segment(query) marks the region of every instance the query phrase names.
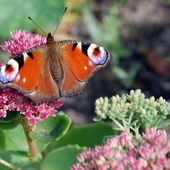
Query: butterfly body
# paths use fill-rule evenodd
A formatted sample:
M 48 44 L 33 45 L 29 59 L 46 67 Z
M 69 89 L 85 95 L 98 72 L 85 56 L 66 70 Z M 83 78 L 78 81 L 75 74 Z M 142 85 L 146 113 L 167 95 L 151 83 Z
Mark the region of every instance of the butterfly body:
M 49 101 L 63 97 L 72 96 L 81 93 L 88 81 L 95 71 L 101 68 L 106 66 L 111 57 L 108 51 L 102 47 L 91 43 L 80 42 L 72 40 L 68 40 L 56 42 L 51 34 L 48 34 L 47 39 L 46 45 L 42 45 L 34 47 L 27 51 L 19 54 L 15 56 L 11 59 L 4 65 L 0 69 L 0 83 L 2 87 L 11 87 L 20 91 L 26 96 L 33 100 L 37 104 L 45 101 Z

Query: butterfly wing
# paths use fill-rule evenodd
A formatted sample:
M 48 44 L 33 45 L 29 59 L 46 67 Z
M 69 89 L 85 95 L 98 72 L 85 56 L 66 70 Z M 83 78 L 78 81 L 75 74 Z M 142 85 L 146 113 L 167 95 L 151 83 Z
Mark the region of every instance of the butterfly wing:
M 1 85 L 2 87 L 6 87 L 6 86 L 14 88 L 23 93 L 23 94 L 31 99 L 37 104 L 43 101 L 53 100 L 53 98 L 59 98 L 59 94 L 58 89 L 56 85 L 51 76 L 50 69 L 49 70 L 50 67 L 48 63 L 47 57 L 44 52 L 44 47 L 38 47 L 33 49 L 29 52 L 21 53 L 8 61 L 5 65 L 1 67 L 0 72 L 0 79 Z
M 50 101 L 59 98 L 63 96 L 70 96 L 81 93 L 87 83 L 88 79 L 92 76 L 95 71 L 103 67 L 107 64 L 110 59 L 110 55 L 107 50 L 94 44 L 74 41 L 63 41 L 56 43 L 51 35 L 49 35 L 49 40 L 47 36 L 48 43 L 44 46 L 39 46 L 32 49 L 28 52 L 22 53 L 9 60 L 8 63 L 1 67 L 0 72 L 0 78 L 1 86 L 4 87 L 8 86 L 16 89 L 20 91 L 25 95 L 31 99 L 37 104 L 46 101 Z
M 90 77 L 94 74 L 94 72 L 101 68 L 106 66 L 111 57 L 108 51 L 102 47 L 100 47 L 97 45 L 90 43 L 81 42 L 73 41 L 69 40 L 71 41 L 64 41 L 58 42 L 58 46 L 61 46 L 62 50 L 62 59 L 61 61 L 64 68 L 64 73 L 63 80 L 61 81 L 59 86 L 61 93 L 62 96 L 69 96 L 81 93 Z
M 6 86 L 12 87 L 22 92 L 27 93 L 28 93 L 34 90 L 35 89 L 38 82 L 37 81 L 39 78 L 40 73 L 43 65 L 44 65 L 44 61 L 38 57 L 41 55 L 41 51 L 36 51 L 32 53 L 21 53 L 16 56 L 8 61 L 6 64 L 1 67 L 0 72 L 0 81 Z

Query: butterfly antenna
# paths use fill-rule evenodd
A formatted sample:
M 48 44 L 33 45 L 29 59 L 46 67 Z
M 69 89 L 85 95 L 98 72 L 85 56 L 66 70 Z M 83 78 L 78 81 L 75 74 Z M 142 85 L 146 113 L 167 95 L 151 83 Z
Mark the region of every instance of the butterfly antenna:
M 29 16 L 28 18 L 41 30 L 46 36 L 47 34 L 35 21 Z
M 59 20 L 54 32 L 53 35 L 55 34 L 57 30 L 62 19 L 67 9 L 67 8 L 66 6 L 62 13 Z

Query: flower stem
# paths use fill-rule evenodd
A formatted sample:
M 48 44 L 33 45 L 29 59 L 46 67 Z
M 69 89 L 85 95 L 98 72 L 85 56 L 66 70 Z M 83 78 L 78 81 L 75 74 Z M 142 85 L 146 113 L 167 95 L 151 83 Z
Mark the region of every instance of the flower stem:
M 1 158 L 0 159 L 0 164 L 1 164 L 9 169 L 14 170 L 21 170 L 21 169 L 6 161 Z
M 114 129 L 116 129 L 122 131 L 128 131 L 129 132 L 129 130 L 128 130 L 123 126 L 122 125 L 122 124 L 118 122 L 115 118 L 112 118 L 112 121 L 119 127 Z
M 30 153 L 30 155 L 33 159 L 36 155 L 36 149 L 35 142 L 30 138 L 29 133 L 32 128 L 33 127 L 28 124 L 28 120 L 23 117 L 22 118 L 19 114 L 18 119 L 19 123 L 21 124 L 24 130 L 24 131 L 28 145 Z

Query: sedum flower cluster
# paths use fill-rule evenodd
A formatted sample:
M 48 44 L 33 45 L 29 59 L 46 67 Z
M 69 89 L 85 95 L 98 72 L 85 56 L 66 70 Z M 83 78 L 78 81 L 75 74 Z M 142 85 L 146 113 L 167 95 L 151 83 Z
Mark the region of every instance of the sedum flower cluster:
M 93 149 L 89 148 L 84 151 L 77 156 L 77 163 L 71 167 L 71 170 L 128 170 L 170 170 L 170 155 L 168 158 L 168 154 L 170 154 L 170 137 L 169 139 L 165 130 L 158 130 L 154 127 L 149 127 L 146 131 L 142 136 L 142 140 L 140 141 L 133 137 L 132 133 L 127 132 L 123 132 L 118 136 L 108 139 L 106 143 L 101 146 L 97 146 Z
M 0 117 L 6 118 L 5 117 L 7 116 L 7 112 L 10 111 L 17 111 L 22 115 L 24 115 L 27 119 L 30 126 L 36 124 L 41 121 L 42 121 L 48 117 L 51 116 L 55 116 L 58 108 L 62 106 L 62 102 L 60 100 L 56 100 L 49 102 L 44 102 L 38 105 L 34 105 L 34 104 L 31 100 L 24 96 L 23 95 L 23 94 L 13 89 L 9 88 L 5 88 L 0 90 Z
M 139 128 L 141 128 L 145 129 L 149 126 L 154 126 L 159 128 L 160 127 L 167 126 L 167 123 L 165 126 L 165 120 L 170 113 L 170 103 L 165 100 L 161 97 L 157 100 L 153 97 L 147 98 L 146 99 L 144 94 L 139 90 L 133 91 L 135 90 L 131 90 L 129 94 L 125 94 L 120 97 L 119 95 L 114 96 L 109 99 L 106 97 L 97 99 L 95 103 L 95 111 L 98 116 L 95 119 L 97 120 L 109 118 L 112 120 L 116 127 L 114 128 L 116 129 L 124 131 L 129 131 L 127 132 L 133 131 L 135 134 L 140 136 L 139 132 Z
M 16 54 L 26 51 L 33 47 L 40 45 L 45 45 L 46 43 L 46 37 L 35 33 L 35 34 L 32 33 L 26 30 L 22 31 L 23 30 L 15 30 L 17 31 L 13 31 L 9 34 L 11 34 L 11 39 L 7 41 L 4 42 L 1 46 L 1 47 L 3 50 L 15 55 Z

